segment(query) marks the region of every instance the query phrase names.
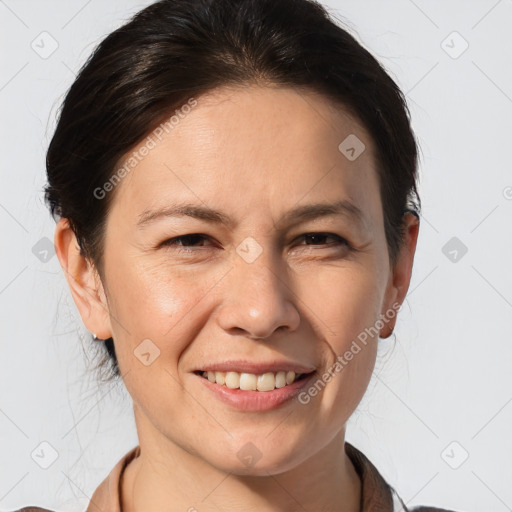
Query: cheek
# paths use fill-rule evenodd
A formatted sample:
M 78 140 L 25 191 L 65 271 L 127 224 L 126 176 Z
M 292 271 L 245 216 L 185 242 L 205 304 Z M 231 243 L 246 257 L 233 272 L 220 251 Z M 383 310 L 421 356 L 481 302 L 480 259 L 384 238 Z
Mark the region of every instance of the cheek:
M 135 259 L 111 264 L 109 276 L 109 306 L 112 325 L 120 367 L 138 367 L 139 363 L 133 356 L 141 342 L 148 339 L 155 345 L 162 356 L 154 360 L 157 366 L 165 359 L 169 371 L 175 371 L 179 355 L 199 332 L 205 320 L 202 307 L 197 307 L 210 292 L 219 278 L 214 275 L 204 275 L 202 279 L 194 278 L 194 272 L 183 272 L 176 268 L 164 268 L 160 265 L 139 264 Z
M 155 422 L 163 421 L 162 427 L 169 428 L 166 418 L 177 416 L 192 419 L 193 411 L 183 389 L 184 376 L 180 364 L 183 355 L 204 326 L 208 316 L 204 308 L 209 296 L 208 291 L 216 284 L 208 279 L 198 280 L 174 271 L 132 265 L 119 266 L 111 275 L 112 288 L 116 290 L 110 302 L 112 323 L 117 357 L 120 370 L 125 385 L 134 402 Z M 177 424 L 173 427 L 177 436 L 186 434 L 178 432 L 181 427 Z
M 337 353 L 344 350 L 345 346 L 361 332 L 366 327 L 375 323 L 379 315 L 385 290 L 378 266 L 372 263 L 372 258 L 368 257 L 365 261 L 352 261 L 334 266 L 324 266 L 314 273 L 310 272 L 305 278 L 300 280 L 297 292 L 301 302 L 305 303 L 312 320 L 329 340 L 332 347 Z
M 384 290 L 378 278 L 378 267 L 370 265 L 359 265 L 352 263 L 344 268 L 325 270 L 306 285 L 301 293 L 310 315 L 311 322 L 321 331 L 320 341 L 324 344 L 325 369 L 330 372 L 319 376 L 316 386 L 320 390 L 322 408 L 337 425 L 346 421 L 362 398 L 372 375 L 377 352 L 378 332 L 374 327 L 379 316 Z

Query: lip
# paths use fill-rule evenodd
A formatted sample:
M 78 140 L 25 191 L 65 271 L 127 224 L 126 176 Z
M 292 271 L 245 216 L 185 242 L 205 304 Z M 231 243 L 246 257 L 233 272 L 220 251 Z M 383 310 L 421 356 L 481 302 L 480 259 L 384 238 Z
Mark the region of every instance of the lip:
M 300 393 L 303 388 L 309 385 L 317 372 L 313 372 L 301 379 L 281 388 L 277 388 L 272 391 L 260 391 L 233 389 L 212 382 L 198 374 L 194 374 L 213 395 L 222 402 L 238 410 L 250 412 L 259 412 L 272 410 L 277 408 L 285 403 L 290 403 L 293 398 Z
M 309 373 L 315 370 L 315 367 L 306 366 L 290 361 L 278 361 L 274 360 L 266 362 L 257 362 L 245 360 L 233 360 L 215 363 L 210 363 L 194 370 L 195 372 L 210 371 L 226 372 L 231 371 L 239 373 L 249 373 L 259 375 L 269 372 L 288 371 L 293 371 L 296 373 Z

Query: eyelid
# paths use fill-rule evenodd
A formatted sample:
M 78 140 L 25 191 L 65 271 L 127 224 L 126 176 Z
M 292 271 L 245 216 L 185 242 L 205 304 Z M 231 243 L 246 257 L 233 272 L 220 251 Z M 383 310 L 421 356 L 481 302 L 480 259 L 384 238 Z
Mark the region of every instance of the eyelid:
M 159 248 L 163 246 L 175 246 L 181 249 L 185 250 L 190 249 L 194 250 L 194 247 L 188 247 L 179 245 L 178 241 L 185 238 L 194 236 L 201 237 L 205 240 L 213 240 L 210 236 L 203 233 L 194 233 L 190 232 L 192 233 L 188 233 L 174 237 L 170 237 L 159 243 L 157 247 Z
M 338 246 L 344 246 L 349 249 L 353 250 L 351 243 L 344 237 L 335 233 L 318 231 L 316 232 L 310 232 L 304 233 L 295 238 L 294 240 L 298 239 L 302 239 L 307 236 L 315 235 L 319 235 L 325 237 L 331 237 L 337 240 L 334 242 L 323 244 L 309 244 L 311 245 L 304 244 L 300 244 L 300 246 L 309 247 L 314 247 L 317 245 L 320 247 L 324 247 L 329 248 L 333 246 L 333 245 Z
M 184 252 L 192 252 L 203 247 L 204 246 L 191 247 L 183 246 L 178 243 L 180 240 L 189 237 L 198 237 L 204 240 L 213 240 L 210 236 L 203 233 L 196 232 L 198 233 L 188 233 L 167 239 L 158 245 L 158 248 L 167 246 L 168 247 L 178 247 L 178 250 Z M 345 246 L 350 249 L 354 249 L 347 239 L 335 233 L 318 231 L 310 231 L 297 236 L 292 240 L 303 239 L 307 236 L 318 236 L 334 238 L 338 240 L 334 244 Z M 299 244 L 300 246 L 311 247 L 317 246 L 324 247 L 331 247 L 333 243 L 328 243 L 324 244 Z

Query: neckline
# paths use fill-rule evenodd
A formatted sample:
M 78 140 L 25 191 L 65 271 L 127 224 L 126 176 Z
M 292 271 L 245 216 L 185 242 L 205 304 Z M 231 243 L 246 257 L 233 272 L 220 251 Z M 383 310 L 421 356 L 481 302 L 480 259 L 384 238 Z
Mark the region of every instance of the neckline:
M 352 463 L 359 477 L 361 484 L 361 499 L 360 508 L 361 512 L 368 512 L 378 510 L 384 512 L 393 512 L 395 499 L 393 488 L 386 482 L 377 469 L 367 457 L 362 452 L 349 442 L 345 441 L 344 446 L 345 452 Z M 134 459 L 140 456 L 141 448 L 139 444 L 130 450 L 116 465 L 107 479 L 100 487 L 107 487 L 109 498 L 116 507 L 117 512 L 121 512 L 121 494 L 122 490 L 121 486 L 126 467 Z M 98 509 L 88 508 L 86 512 L 94 512 Z M 91 507 L 96 504 L 91 501 Z

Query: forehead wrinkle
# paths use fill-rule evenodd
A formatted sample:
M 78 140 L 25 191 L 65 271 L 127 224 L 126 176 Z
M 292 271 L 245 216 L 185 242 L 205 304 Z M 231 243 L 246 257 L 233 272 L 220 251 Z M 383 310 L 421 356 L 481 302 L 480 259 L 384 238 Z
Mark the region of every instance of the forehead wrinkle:
M 361 226 L 364 224 L 364 214 L 359 207 L 347 200 L 333 202 L 313 203 L 295 207 L 284 214 L 274 226 L 278 230 L 285 227 L 329 216 L 340 216 L 345 217 Z M 164 218 L 175 218 L 188 217 L 214 224 L 223 224 L 232 229 L 238 224 L 236 220 L 224 212 L 200 205 L 195 205 L 191 203 L 177 203 L 172 205 L 168 205 L 158 209 L 146 209 L 138 216 L 137 227 L 142 228 Z

